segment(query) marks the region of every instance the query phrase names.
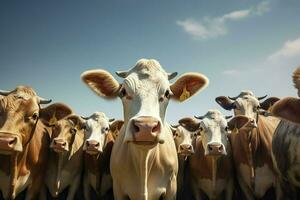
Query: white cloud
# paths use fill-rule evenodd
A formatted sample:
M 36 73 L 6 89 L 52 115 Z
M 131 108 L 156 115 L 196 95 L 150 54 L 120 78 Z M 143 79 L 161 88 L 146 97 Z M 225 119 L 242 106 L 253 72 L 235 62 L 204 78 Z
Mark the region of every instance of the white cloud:
M 216 17 L 204 17 L 202 20 L 198 21 L 194 19 L 190 18 L 184 20 L 180 20 L 176 21 L 176 24 L 181 27 L 182 27 L 184 31 L 191 35 L 196 39 L 205 39 L 214 38 L 219 36 L 226 35 L 228 31 L 226 26 L 228 21 L 237 21 L 252 16 L 259 16 L 263 14 L 268 11 L 269 11 L 269 1 L 268 0 L 262 2 L 256 6 L 252 7 L 248 9 L 234 11 L 223 15 L 224 16 Z
M 283 47 L 268 57 L 268 60 L 272 61 L 276 61 L 287 58 L 297 56 L 295 55 L 299 55 L 300 57 L 300 38 L 295 39 L 297 40 L 288 40 L 288 41 L 284 43 Z

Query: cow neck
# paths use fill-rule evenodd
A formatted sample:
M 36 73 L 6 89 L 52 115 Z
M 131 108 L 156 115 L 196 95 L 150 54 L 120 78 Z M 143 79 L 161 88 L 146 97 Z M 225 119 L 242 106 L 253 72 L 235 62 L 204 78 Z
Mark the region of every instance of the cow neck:
M 29 140 L 24 143 L 23 147 L 23 151 L 19 153 L 17 152 L 13 153 L 10 157 L 10 171 L 11 177 L 10 175 L 10 179 L 9 198 L 10 196 L 13 200 L 15 196 L 15 188 L 19 174 L 19 173 L 23 166 L 21 165 L 20 164 L 18 168 L 18 164 L 22 163 L 26 164 L 26 157 L 28 152 L 28 148 L 29 144 L 32 139 L 39 119 L 38 118 L 35 122 L 33 129 L 31 130 Z
M 255 149 L 252 145 L 253 137 L 255 137 L 254 132 L 255 129 L 256 131 L 256 140 L 257 140 L 259 139 L 258 134 L 258 123 L 259 115 L 260 114 L 256 113 L 256 123 L 257 127 L 250 130 L 248 134 L 248 151 L 248 156 L 250 168 L 250 185 L 253 190 L 255 189 L 255 175 L 254 162 L 253 155 L 257 149 L 257 143 Z
M 211 159 L 212 165 L 212 186 L 211 184 L 212 190 L 212 199 L 216 199 L 217 195 L 216 186 L 217 168 L 217 160 L 218 158 L 214 156 L 213 155 Z
M 137 177 L 140 178 L 139 183 L 140 187 L 139 194 L 144 195 L 145 199 L 148 199 L 148 177 L 152 168 L 156 155 L 159 150 L 159 144 L 156 146 L 150 149 L 143 148 L 143 147 L 138 150 L 136 150 L 136 148 L 140 148 L 135 146 L 135 144 L 132 144 L 133 146 L 130 145 L 132 149 L 132 157 L 131 157 L 134 168 L 134 171 L 137 172 Z

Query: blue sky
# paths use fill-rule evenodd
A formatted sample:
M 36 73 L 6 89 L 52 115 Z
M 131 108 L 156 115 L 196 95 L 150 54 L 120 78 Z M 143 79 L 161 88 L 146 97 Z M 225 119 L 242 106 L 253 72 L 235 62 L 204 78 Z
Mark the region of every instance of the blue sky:
M 176 71 L 180 74 L 191 71 L 201 72 L 210 79 L 210 84 L 206 89 L 190 100 L 182 103 L 170 102 L 167 113 L 167 119 L 173 123 L 183 116 L 190 116 L 204 114 L 209 108 L 216 108 L 229 115 L 213 101 L 215 97 L 221 95 L 229 95 L 234 96 L 244 89 L 253 90 L 257 96 L 266 95 L 282 97 L 287 96 L 296 96 L 296 92 L 292 85 L 291 74 L 300 64 L 300 0 L 267 0 L 263 1 L 251 0 L 192 0 L 188 1 L 176 0 L 154 0 L 150 1 L 136 0 L 112 0 L 108 1 L 94 0 L 85 1 L 81 0 L 53 0 L 49 1 L 35 0 L 18 1 L 14 0 L 0 0 L 0 49 L 1 89 L 10 90 L 21 84 L 33 87 L 39 95 L 48 98 L 52 98 L 54 102 L 64 102 L 71 106 L 78 114 L 89 115 L 95 111 L 104 111 L 109 117 L 122 118 L 122 109 L 120 100 L 108 101 L 104 100 L 93 94 L 80 80 L 80 74 L 86 70 L 91 69 L 103 68 L 113 73 L 117 70 L 125 70 L 131 67 L 141 58 L 156 58 L 168 72 Z

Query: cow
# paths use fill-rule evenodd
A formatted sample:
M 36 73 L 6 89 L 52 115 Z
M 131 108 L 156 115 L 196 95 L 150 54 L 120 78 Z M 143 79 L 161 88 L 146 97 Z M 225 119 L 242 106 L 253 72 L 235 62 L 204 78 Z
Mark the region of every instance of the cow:
M 44 104 L 50 103 L 51 101 L 39 97 L 33 89 L 27 86 L 18 86 L 14 91 L 0 91 L 1 98 L 0 101 L 0 178 L 0 189 L 4 199 L 15 199 L 17 195 L 23 191 L 27 190 L 25 199 L 29 200 L 37 198 L 42 184 L 47 164 L 48 154 L 48 150 L 51 132 L 47 124 L 53 119 L 59 120 L 70 114 L 71 110 L 65 104 L 57 103 L 44 108 L 41 107 Z
M 221 96 L 216 98 L 216 102 L 222 106 L 225 110 L 234 110 L 234 115 L 245 115 L 252 120 L 236 134 L 231 134 L 229 138 L 232 146 L 233 156 L 234 162 L 239 184 L 245 199 L 253 199 L 276 198 L 280 198 L 281 193 L 280 186 L 273 164 L 271 155 L 272 141 L 272 137 L 279 122 L 279 120 L 271 116 L 267 117 L 259 114 L 261 109 L 267 110 L 278 98 L 271 97 L 260 103 L 259 101 L 265 98 L 267 96 L 259 97 L 255 96 L 252 91 L 243 91 L 236 97 L 229 97 Z
M 80 185 L 82 176 L 81 177 L 83 166 L 83 149 L 82 151 L 84 132 L 84 120 L 79 116 L 75 114 L 72 114 L 59 121 L 51 123 L 52 130 L 50 147 L 51 151 L 49 157 L 47 169 L 44 181 L 43 196 L 40 198 L 47 200 L 48 192 L 49 192 L 52 199 L 58 198 L 66 189 L 68 189 L 66 199 L 69 200 L 73 200 Z
M 196 200 L 207 199 L 223 199 L 232 200 L 234 195 L 234 174 L 231 148 L 228 140 L 228 136 L 233 130 L 237 130 L 241 128 L 251 120 L 244 116 L 237 116 L 228 122 L 227 121 L 231 116 L 224 117 L 220 112 L 220 111 L 212 109 L 207 112 L 204 116 L 196 117 L 198 120 L 191 118 L 184 118 L 179 121 L 180 126 L 187 131 L 179 131 L 179 134 L 176 134 L 175 138 L 178 138 L 176 143 L 185 147 L 190 146 L 185 149 L 192 149 L 193 152 L 189 157 L 188 167 L 189 171 L 189 180 L 193 195 Z M 187 137 L 192 139 L 182 140 Z M 179 148 L 179 152 L 183 152 Z M 186 141 L 181 143 L 179 141 Z
M 140 59 L 133 68 L 128 71 L 117 72 L 117 75 L 125 79 L 122 84 L 118 83 L 110 73 L 104 70 L 92 70 L 84 72 L 81 76 L 82 80 L 97 94 L 107 99 L 112 99 L 120 96 L 123 104 L 124 123 L 116 140 L 112 150 L 110 168 L 113 180 L 113 190 L 115 199 L 120 200 L 124 199 L 141 200 L 176 199 L 176 178 L 178 171 L 178 162 L 176 149 L 170 127 L 165 118 L 166 109 L 170 98 L 180 101 L 183 101 L 191 97 L 207 85 L 208 79 L 203 75 L 199 73 L 189 73 L 182 75 L 175 83 L 171 84 L 168 82 L 178 74 L 176 72 L 169 74 L 164 71 L 159 62 L 153 59 Z
M 84 142 L 83 148 L 84 152 L 84 177 L 83 181 L 84 191 L 84 196 L 86 200 L 90 200 L 94 195 L 101 199 L 108 198 L 112 195 L 112 180 L 109 168 L 110 158 L 112 148 L 117 135 L 122 126 L 124 122 L 121 120 L 108 119 L 104 113 L 100 112 L 95 112 L 89 117 L 82 117 L 86 120 Z
M 300 99 L 295 97 L 287 97 L 278 101 L 272 106 L 270 110 L 271 114 L 282 119 L 277 128 L 274 134 L 272 144 L 272 152 L 273 160 L 279 175 L 285 198 L 296 199 L 300 199 L 300 164 L 299 166 L 300 160 L 299 153 L 300 145 L 300 137 L 299 139 L 300 131 Z M 300 66 L 295 71 L 293 77 L 293 81 L 298 92 L 298 97 L 300 94 Z

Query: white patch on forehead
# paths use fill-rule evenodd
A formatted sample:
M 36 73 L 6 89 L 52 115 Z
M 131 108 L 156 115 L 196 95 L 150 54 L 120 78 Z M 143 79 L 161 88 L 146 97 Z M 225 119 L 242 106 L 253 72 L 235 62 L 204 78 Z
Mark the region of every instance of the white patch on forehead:
M 240 92 L 242 93 L 239 94 L 239 97 L 247 95 L 254 96 L 254 93 L 252 91 L 248 90 L 244 90 Z

